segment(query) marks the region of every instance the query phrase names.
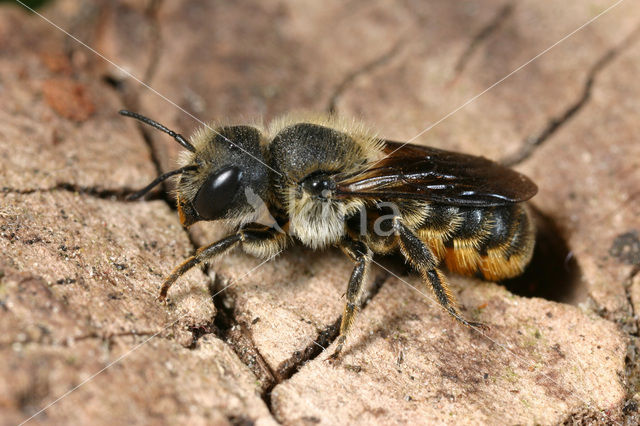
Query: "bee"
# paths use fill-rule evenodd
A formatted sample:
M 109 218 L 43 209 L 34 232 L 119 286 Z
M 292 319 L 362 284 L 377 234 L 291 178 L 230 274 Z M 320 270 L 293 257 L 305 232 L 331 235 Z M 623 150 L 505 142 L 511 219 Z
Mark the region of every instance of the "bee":
M 457 321 L 467 326 L 484 327 L 482 323 L 470 322 L 461 315 L 441 269 L 443 265 L 452 272 L 498 281 L 520 275 L 531 259 L 535 242 L 533 222 L 525 202 L 536 194 L 538 188 L 528 177 L 485 158 L 433 148 L 379 139 L 361 126 L 333 117 L 289 117 L 277 120 L 266 127 L 242 125 L 206 127 L 195 132 L 189 140 L 147 117 L 128 111 L 119 111 L 123 115 L 134 118 L 170 135 L 187 150 L 181 155 L 179 169 L 163 174 L 132 197 L 139 198 L 170 176 L 179 175 L 176 189 L 177 207 L 181 223 L 187 227 L 199 221 L 224 221 L 234 230 L 229 236 L 203 247 L 175 268 L 162 285 L 159 298 L 164 301 L 172 284 L 188 270 L 236 247 L 261 258 L 273 257 L 295 241 L 314 249 L 337 246 L 355 263 L 346 291 L 346 302 L 333 359 L 338 356 L 353 325 L 363 287 L 374 254 L 383 255 L 399 252 L 432 290 L 439 304 Z

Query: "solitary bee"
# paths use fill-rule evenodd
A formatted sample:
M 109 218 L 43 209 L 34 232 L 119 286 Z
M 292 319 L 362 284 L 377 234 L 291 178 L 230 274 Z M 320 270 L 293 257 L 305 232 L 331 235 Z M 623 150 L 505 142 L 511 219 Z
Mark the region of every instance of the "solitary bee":
M 527 206 L 522 203 L 536 194 L 537 186 L 523 175 L 484 158 L 427 147 L 382 140 L 358 126 L 330 117 L 296 120 L 290 117 L 276 121 L 266 128 L 242 125 L 200 129 L 188 140 L 151 119 L 129 111 L 120 111 L 123 115 L 135 118 L 170 135 L 187 150 L 180 159 L 181 167 L 161 176 L 132 197 L 138 198 L 169 177 L 180 174 L 177 184 L 177 207 L 182 225 L 188 226 L 198 221 L 224 220 L 234 228 L 232 234 L 199 250 L 174 269 L 161 286 L 160 299 L 165 299 L 170 286 L 189 269 L 237 246 L 251 254 L 266 258 L 276 255 L 294 239 L 311 248 L 339 247 L 356 263 L 346 290 L 346 303 L 334 358 L 340 353 L 354 321 L 360 297 L 373 254 L 388 254 L 399 251 L 431 288 L 441 306 L 461 324 L 477 327 L 483 324 L 470 322 L 462 317 L 439 266 L 444 263 L 449 270 L 466 275 L 475 275 L 494 281 L 519 275 L 531 259 L 534 245 L 534 227 Z

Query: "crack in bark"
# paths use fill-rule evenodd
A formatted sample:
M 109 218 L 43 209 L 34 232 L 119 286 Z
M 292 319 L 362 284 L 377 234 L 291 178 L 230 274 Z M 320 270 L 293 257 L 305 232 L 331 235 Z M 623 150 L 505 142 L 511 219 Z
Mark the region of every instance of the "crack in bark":
M 513 166 L 519 164 L 530 157 L 536 149 L 540 146 L 563 126 L 580 110 L 585 106 L 590 99 L 595 81 L 598 75 L 621 54 L 624 50 L 632 45 L 640 34 L 640 26 L 637 26 L 625 39 L 616 46 L 608 50 L 604 55 L 600 57 L 590 69 L 583 87 L 580 97 L 566 108 L 562 113 L 549 119 L 543 129 L 536 133 L 525 138 L 523 144 L 518 151 L 513 154 L 502 159 L 501 163 L 507 166 Z
M 280 367 L 274 374 L 275 381 L 263 392 L 262 397 L 270 412 L 275 420 L 281 423 L 275 412 L 271 398 L 271 393 L 275 386 L 291 379 L 300 369 L 306 363 L 313 360 L 323 353 L 336 340 L 339 335 L 339 328 L 342 316 L 340 316 L 333 322 L 320 331 L 317 336 L 306 348 L 301 351 L 296 351 L 289 359 L 282 363 Z M 361 311 L 365 309 L 368 304 L 379 292 L 390 275 L 384 272 L 375 278 L 370 289 L 362 301 L 360 308 Z
M 291 379 L 299 370 L 306 363 L 313 360 L 322 354 L 339 336 L 339 329 L 342 317 L 340 315 L 334 322 L 323 328 L 308 346 L 301 351 L 297 351 L 287 360 L 282 363 L 274 375 L 277 380 L 272 387 L 269 388 L 265 394 L 265 401 L 271 409 L 270 392 L 276 385 Z M 381 272 L 373 281 L 369 290 L 362 300 L 359 311 L 364 310 L 372 299 L 377 295 L 390 276 L 387 272 Z
M 162 330 L 154 332 L 152 331 L 133 331 L 128 331 L 111 333 L 100 333 L 96 331 L 77 336 L 71 336 L 58 340 L 29 339 L 10 342 L 0 344 L 0 349 L 11 348 L 14 344 L 27 345 L 37 345 L 40 347 L 62 347 L 71 348 L 77 342 L 94 339 L 106 342 L 111 347 L 114 342 L 114 338 L 123 337 L 143 337 L 152 336 L 169 340 L 175 341 L 164 336 L 163 337 Z
M 216 307 L 217 313 L 213 324 L 219 338 L 229 345 L 239 358 L 257 378 L 260 385 L 261 396 L 274 386 L 277 381 L 276 376 L 260 352 L 252 338 L 251 333 L 248 326 L 237 319 L 232 304 L 234 303 L 229 296 L 222 293 L 213 299 Z M 217 290 L 217 286 L 213 286 L 209 289 L 212 292 Z
M 258 350 L 253 341 L 247 326 L 236 319 L 232 305 L 233 301 L 224 293 L 220 293 L 218 284 L 219 275 L 212 279 L 209 274 L 209 267 L 205 264 L 204 271 L 208 278 L 208 290 L 217 312 L 206 326 L 197 328 L 191 328 L 193 340 L 188 349 L 196 349 L 199 341 L 203 336 L 212 335 L 224 342 L 232 349 L 240 361 L 247 366 L 256 377 L 260 385 L 261 395 L 277 381 L 271 369 Z
M 144 14 L 149 21 L 151 36 L 151 41 L 149 49 L 149 62 L 142 75 L 142 81 L 149 83 L 155 75 L 160 61 L 163 43 L 162 44 L 161 29 L 158 19 L 158 14 L 163 4 L 164 0 L 151 0 L 144 10 Z M 125 105 L 132 106 L 137 105 L 138 92 L 125 84 L 128 78 L 119 74 L 107 74 L 103 76 L 103 80 L 119 92 Z
M 216 313 L 208 324 L 203 327 L 190 329 L 193 334 L 193 339 L 189 349 L 196 349 L 200 339 L 205 336 L 212 335 L 219 339 L 231 348 L 238 358 L 255 376 L 259 384 L 261 397 L 270 412 L 274 421 L 278 422 L 271 407 L 269 392 L 278 382 L 274 373 L 254 343 L 247 325 L 237 320 L 233 306 L 233 300 L 222 292 L 220 293 L 218 282 L 219 278 L 218 274 L 212 279 L 209 274 L 209 266 L 205 265 L 203 269 L 208 278 L 208 290 L 216 309 Z M 231 424 L 244 424 L 245 418 L 228 417 Z
M 145 12 L 150 20 L 152 35 L 152 40 L 150 61 L 144 74 L 144 81 L 150 82 L 157 70 L 161 55 L 163 43 L 162 44 L 161 29 L 158 19 L 158 14 L 163 4 L 164 0 L 151 0 Z
M 238 320 L 233 304 L 233 299 L 221 292 L 214 299 L 214 304 L 217 312 L 210 327 L 202 333 L 194 333 L 194 341 L 191 348 L 197 347 L 197 342 L 203 335 L 212 334 L 219 338 L 229 345 L 239 358 L 254 374 L 260 383 L 261 395 L 271 414 L 277 422 L 271 400 L 271 392 L 275 386 L 293 377 L 304 364 L 315 359 L 325 351 L 339 335 L 340 316 L 332 323 L 323 328 L 308 346 L 301 351 L 297 351 L 275 371 L 268 364 L 253 340 L 248 325 Z M 365 309 L 368 304 L 378 293 L 389 277 L 388 273 L 381 273 L 374 280 L 368 292 L 362 300 L 361 310 Z M 220 286 L 217 275 L 215 280 L 210 281 L 209 291 L 212 295 L 218 293 Z
M 383 65 L 389 61 L 398 54 L 404 41 L 405 40 L 401 38 L 387 51 L 371 61 L 364 64 L 355 70 L 347 74 L 343 80 L 337 85 L 331 97 L 330 98 L 326 109 L 329 114 L 336 114 L 336 105 L 342 95 L 356 79 L 360 76 L 370 72 Z
M 154 76 L 157 70 L 162 50 L 162 45 L 161 28 L 158 21 L 158 14 L 163 4 L 163 0 L 151 0 L 145 10 L 146 15 L 150 21 L 150 25 L 153 33 L 150 51 L 150 60 L 144 72 L 143 81 L 150 81 Z M 110 75 L 104 75 L 102 79 L 114 89 L 121 100 L 125 109 L 133 110 L 137 110 L 139 105 L 139 92 L 124 84 L 124 80 L 117 79 Z M 161 162 L 148 130 L 143 124 L 138 122 L 137 125 L 141 135 L 149 151 L 150 156 L 158 175 L 161 175 L 164 171 L 161 166 Z M 165 189 L 158 191 L 152 191 L 144 198 L 156 200 L 161 199 L 165 201 L 171 209 L 175 209 L 175 205 L 167 193 L 166 182 L 161 187 Z
M 24 195 L 36 193 L 45 193 L 50 192 L 63 191 L 86 195 L 101 199 L 105 199 L 119 201 L 126 201 L 127 196 L 134 194 L 137 190 L 128 188 L 112 189 L 108 189 L 97 187 L 84 186 L 76 184 L 61 182 L 52 187 L 46 188 L 40 188 L 20 189 L 8 187 L 4 187 L 0 189 L 0 193 L 10 193 Z M 146 199 L 153 200 L 163 199 L 158 192 L 154 192 Z
M 149 336 L 162 337 L 162 330 L 154 332 L 155 331 L 138 331 L 131 330 L 127 331 L 111 333 L 98 333 L 97 331 L 91 332 L 87 334 L 75 337 L 72 337 L 70 342 L 65 343 L 64 346 L 69 346 L 73 342 L 92 339 L 97 339 L 112 343 L 112 339 L 118 337 L 128 337 Z
M 640 273 L 640 264 L 638 265 L 634 265 L 629 275 L 623 284 L 623 287 L 625 291 L 625 295 L 629 306 L 631 317 L 633 321 L 633 327 L 627 327 L 624 331 L 631 336 L 640 337 L 640 324 L 636 315 L 635 308 L 633 303 L 633 299 L 631 295 L 630 289 L 633 283 L 634 277 Z
M 498 30 L 511 15 L 515 7 L 513 3 L 508 3 L 501 7 L 491 21 L 479 30 L 474 36 L 463 53 L 460 56 L 454 68 L 454 75 L 453 80 L 457 79 L 464 70 L 468 62 L 473 54 L 481 44 L 489 38 L 492 34 Z

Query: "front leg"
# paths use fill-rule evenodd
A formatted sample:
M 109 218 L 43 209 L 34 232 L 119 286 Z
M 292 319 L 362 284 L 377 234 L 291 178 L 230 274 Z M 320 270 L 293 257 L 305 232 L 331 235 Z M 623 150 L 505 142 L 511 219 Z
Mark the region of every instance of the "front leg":
M 284 243 L 286 238 L 285 234 L 277 231 L 272 228 L 259 226 L 261 227 L 249 227 L 238 230 L 235 234 L 226 237 L 207 246 L 199 248 L 194 256 L 191 256 L 175 268 L 172 272 L 165 280 L 160 291 L 159 300 L 165 300 L 169 289 L 174 282 L 182 275 L 195 266 L 201 263 L 206 262 L 240 244 L 249 251 L 254 251 L 258 248 L 268 252 L 272 251 L 280 247 L 284 247 Z M 273 255 L 278 254 L 276 250 Z
M 343 348 L 347 335 L 353 324 L 359 306 L 358 305 L 359 300 L 372 258 L 372 252 L 363 242 L 346 239 L 339 245 L 342 249 L 356 264 L 350 278 L 346 294 L 346 303 L 340 327 L 340 334 L 337 340 L 338 344 L 335 351 L 331 356 L 332 359 L 336 359 Z

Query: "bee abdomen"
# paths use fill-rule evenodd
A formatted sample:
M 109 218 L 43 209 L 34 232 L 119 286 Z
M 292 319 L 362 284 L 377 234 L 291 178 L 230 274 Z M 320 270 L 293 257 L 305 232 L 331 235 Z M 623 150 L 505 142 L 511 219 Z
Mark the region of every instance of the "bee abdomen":
M 486 208 L 434 206 L 430 214 L 418 231 L 419 235 L 431 248 L 437 258 L 444 262 L 450 271 L 472 276 L 480 274 L 487 280 L 495 281 L 515 276 L 521 273 L 531 258 L 534 242 L 534 229 L 526 207 L 520 203 L 514 205 Z
M 477 271 L 482 261 L 481 249 L 492 236 L 492 212 L 487 209 L 479 208 L 461 207 L 459 210 L 459 224 L 444 243 L 446 250 L 444 258 L 445 263 L 448 269 L 465 275 L 474 275 Z
M 493 218 L 490 235 L 480 249 L 481 259 L 478 270 L 487 280 L 495 281 L 516 276 L 522 272 L 531 259 L 533 253 L 535 238 L 534 239 L 535 229 L 528 210 L 525 205 L 518 204 L 511 206 L 496 208 L 492 211 Z

